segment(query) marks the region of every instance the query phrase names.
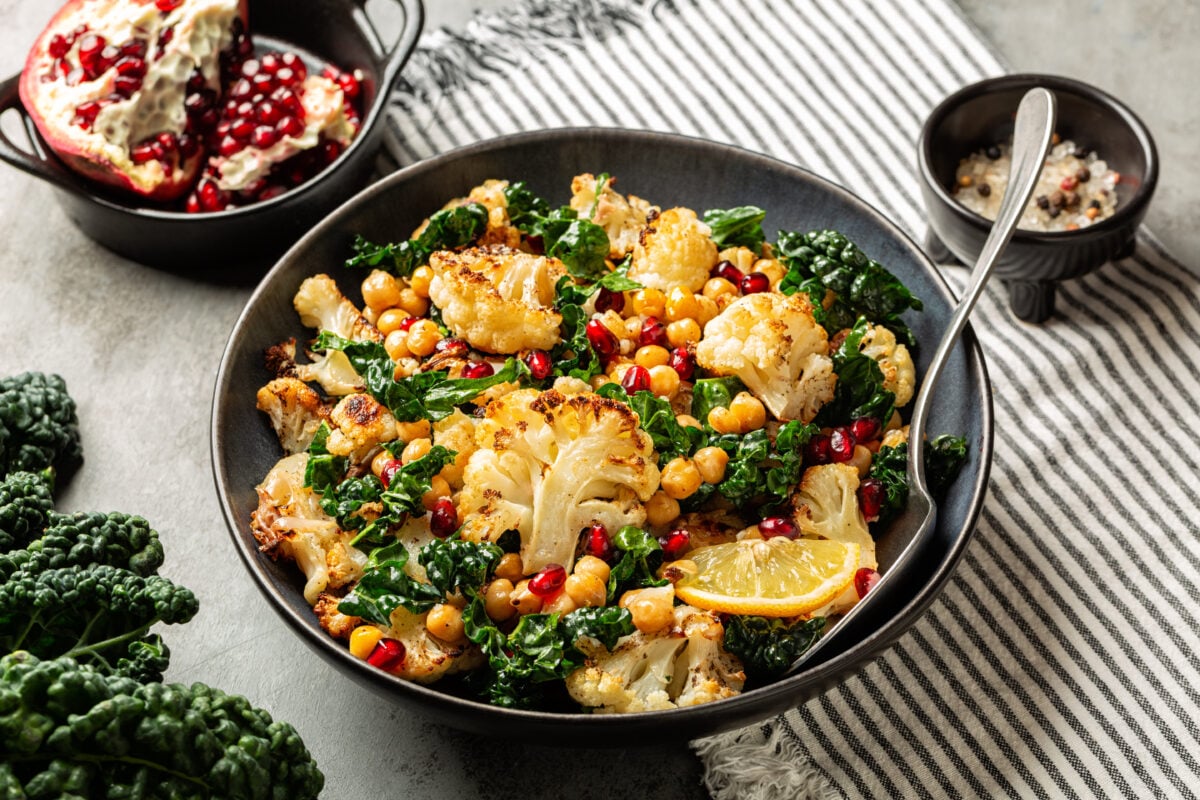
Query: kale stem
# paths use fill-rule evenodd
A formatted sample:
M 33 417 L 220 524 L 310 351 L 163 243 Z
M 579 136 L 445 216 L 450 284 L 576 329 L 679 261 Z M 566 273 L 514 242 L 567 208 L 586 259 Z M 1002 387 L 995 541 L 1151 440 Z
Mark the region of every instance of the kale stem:
M 112 646 L 127 642 L 144 636 L 152 625 L 159 621 L 158 617 L 143 626 L 104 641 L 92 643 L 83 647 L 79 646 L 81 642 L 77 642 L 75 647 L 64 655 L 68 657 L 77 658 L 81 655 L 91 655 L 108 664 L 101 651 Z

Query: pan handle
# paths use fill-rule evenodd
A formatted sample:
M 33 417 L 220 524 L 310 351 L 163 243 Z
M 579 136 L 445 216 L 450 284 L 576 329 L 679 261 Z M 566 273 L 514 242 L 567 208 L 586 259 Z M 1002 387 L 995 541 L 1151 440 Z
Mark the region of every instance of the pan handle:
M 24 148 L 17 144 L 0 127 L 0 159 L 36 177 L 47 181 L 54 185 L 72 192 L 78 192 L 79 188 L 74 176 L 52 156 L 45 155 L 33 122 L 21 101 L 19 93 L 20 74 L 16 74 L 0 84 L 0 116 L 11 109 L 19 115 L 27 137 Z
M 385 44 L 366 11 L 366 0 L 358 0 L 359 10 L 358 16 L 360 25 L 374 41 L 377 48 L 383 56 L 379 92 L 385 96 L 391 92 L 403 66 L 414 51 L 424 23 L 424 10 L 422 0 L 392 0 L 403 10 L 404 18 L 403 26 L 395 41 L 390 47 Z

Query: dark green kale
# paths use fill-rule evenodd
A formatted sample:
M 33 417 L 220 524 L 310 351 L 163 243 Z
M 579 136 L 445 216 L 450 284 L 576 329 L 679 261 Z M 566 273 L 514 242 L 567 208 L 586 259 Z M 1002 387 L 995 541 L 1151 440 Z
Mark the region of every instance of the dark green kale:
M 428 224 L 416 238 L 397 243 L 377 245 L 358 235 L 353 244 L 355 255 L 346 261 L 346 266 L 352 268 L 379 268 L 389 270 L 402 277 L 408 277 L 418 267 L 428 262 L 430 256 L 434 251 L 455 249 L 471 244 L 486 230 L 488 215 L 487 208 L 479 203 L 468 203 L 454 208 L 440 210 L 430 217 Z
M 504 554 L 503 550 L 495 544 L 484 542 L 478 543 L 457 539 L 440 539 L 423 546 L 418 555 L 418 562 L 425 570 L 428 582 L 448 596 L 460 591 L 465 594 L 478 593 Z
M 0 379 L 0 479 L 16 471 L 38 472 L 50 467 L 61 473 L 70 473 L 82 463 L 82 451 L 76 405 L 61 376 L 37 372 L 27 372 Z
M 666 463 L 677 456 L 688 457 L 698 449 L 706 445 L 709 436 L 702 429 L 680 425 L 669 401 L 645 390 L 639 391 L 631 399 L 621 384 L 609 383 L 598 388 L 597 392 L 600 396 L 626 403 L 638 416 L 640 425 L 652 439 L 655 451 L 659 453 L 660 463 Z
M 67 657 L 41 661 L 27 652 L 16 652 L 0 659 L 0 795 L 9 798 L 75 798 L 82 800 L 123 797 L 151 800 L 211 800 L 217 797 L 244 800 L 316 800 L 325 781 L 296 731 L 239 696 L 227 694 L 199 683 L 190 685 L 141 684 L 127 677 L 102 674 Z
M 41 472 L 13 472 L 0 480 L 0 553 L 22 547 L 37 537 L 45 527 L 47 519 L 53 508 L 53 492 L 54 484 L 52 470 L 47 469 Z
M 347 470 L 346 457 L 330 455 L 327 446 L 330 429 L 326 422 L 321 422 L 307 449 L 308 457 L 306 464 L 304 485 L 312 488 L 319 493 L 325 493 L 341 481 Z
M 725 624 L 724 649 L 740 659 L 748 676 L 759 682 L 770 681 L 782 675 L 792 663 L 815 643 L 825 628 L 826 618 L 820 617 L 789 623 L 782 619 L 757 616 L 730 616 Z
M 424 515 L 425 511 L 422 501 L 423 495 L 432 489 L 432 478 L 456 457 L 456 452 L 435 444 L 425 455 L 403 466 L 392 474 L 385 489 L 381 480 L 372 474 L 343 480 L 331 489 L 325 489 L 321 499 L 322 509 L 335 518 L 342 529 L 359 531 L 352 543 L 358 547 L 364 543 L 379 545 L 385 538 L 390 527 L 401 524 L 412 514 Z M 359 513 L 367 504 L 371 504 L 372 516 L 366 517 Z
M 898 279 L 878 262 L 870 259 L 853 243 L 837 231 L 824 230 L 807 233 L 780 232 L 777 245 L 779 259 L 789 270 L 780 283 L 780 291 L 788 295 L 802 290 L 810 296 L 817 321 L 831 333 L 850 327 L 860 315 L 895 332 L 897 341 L 908 345 L 916 344 L 911 331 L 899 316 L 908 309 L 919 310 L 924 306 Z M 824 302 L 827 289 L 836 294 L 833 304 L 825 308 Z
M 833 427 L 847 424 L 856 419 L 873 418 L 885 424 L 891 417 L 896 395 L 884 387 L 884 375 L 877 361 L 860 350 L 862 340 L 870 328 L 870 324 L 865 317 L 860 316 L 831 356 L 837 379 L 833 399 L 821 407 L 815 422 L 821 427 Z
M 550 353 L 554 375 L 575 377 L 586 381 L 603 371 L 603 362 L 592 346 L 586 334 L 586 326 L 590 316 L 582 306 L 593 293 L 591 288 L 578 285 L 568 276 L 562 276 L 556 285 L 555 309 L 562 315 L 561 340 Z
M 734 506 L 740 508 L 752 508 L 758 513 L 768 513 L 783 505 L 802 476 L 803 470 L 803 447 L 819 429 L 815 425 L 795 420 L 780 427 L 773 442 L 764 428 L 743 435 L 727 434 L 711 437 L 707 444 L 722 448 L 729 456 L 723 480 L 715 486 L 715 490 Z M 694 507 L 712 495 L 714 489 L 705 483 L 696 495 L 689 499 L 688 507 Z
M 607 588 L 608 601 L 611 602 L 626 591 L 637 588 L 666 585 L 666 581 L 657 577 L 657 570 L 661 566 L 663 558 L 662 547 L 656 538 L 648 532 L 636 526 L 624 526 L 612 538 L 612 543 L 620 553 L 620 557 L 611 568 Z
M 720 377 L 718 378 L 706 378 L 695 381 L 693 388 L 691 415 L 703 425 L 708 427 L 708 415 L 713 409 L 719 407 L 728 408 L 736 394 L 747 390 L 745 386 L 737 377 Z
M 61 514 L 52 511 L 48 516 L 46 529 L 22 549 L 0 554 L 0 579 L 5 579 L 20 571 L 37 572 L 71 566 L 86 566 L 90 564 L 103 564 L 126 569 L 139 576 L 153 575 L 163 563 L 164 554 L 158 535 L 143 518 L 118 512 Z
M 943 496 L 960 471 L 967 458 L 967 444 L 964 437 L 957 437 L 947 434 L 942 434 L 927 442 L 924 455 L 926 470 L 926 479 L 932 494 L 936 497 Z
M 874 525 L 885 526 L 903 511 L 908 498 L 909 488 L 907 474 L 909 447 L 907 441 L 897 445 L 881 447 L 872 462 L 869 477 L 879 480 L 884 490 L 884 496 L 878 520 Z M 942 434 L 926 442 L 924 453 L 926 472 L 926 481 L 931 494 L 936 498 L 941 498 L 957 476 L 967 458 L 967 444 L 965 438 Z
M 601 279 L 608 273 L 606 260 L 611 246 L 605 229 L 586 219 L 580 219 L 575 211 L 569 207 L 552 209 L 546 201 L 534 195 L 522 181 L 507 186 L 504 191 L 510 222 L 527 236 L 541 238 L 544 253 L 563 262 L 571 276 L 581 280 L 594 281 Z
M 766 215 L 766 210 L 753 206 L 744 206 L 728 209 L 716 209 L 704 211 L 703 222 L 712 229 L 711 238 L 720 250 L 731 247 L 746 247 L 760 255 L 765 238 L 762 223 Z

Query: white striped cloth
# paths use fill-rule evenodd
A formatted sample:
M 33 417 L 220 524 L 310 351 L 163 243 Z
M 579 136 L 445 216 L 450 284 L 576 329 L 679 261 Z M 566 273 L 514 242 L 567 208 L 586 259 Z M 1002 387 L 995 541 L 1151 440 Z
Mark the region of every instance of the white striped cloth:
M 995 389 L 995 451 L 991 487 L 978 530 L 952 582 L 917 625 L 892 649 L 837 689 L 761 726 L 695 743 L 714 798 L 1107 797 L 1195 797 L 1200 786 L 1200 489 L 1200 414 L 1200 292 L 1195 279 L 1144 234 L 1134 257 L 1062 286 L 1054 319 L 1037 327 L 1015 321 L 998 282 L 991 286 L 973 316 Z M 403 165 L 479 139 L 534 128 L 593 125 L 673 131 L 735 144 L 804 166 L 853 190 L 919 239 L 925 226 L 914 168 L 914 144 L 923 118 L 941 98 L 964 84 L 1003 72 L 1003 65 L 947 0 L 526 0 L 506 13 L 480 15 L 463 36 L 433 33 L 406 70 L 392 132 L 392 152 Z M 953 284 L 964 281 L 965 269 L 945 269 Z

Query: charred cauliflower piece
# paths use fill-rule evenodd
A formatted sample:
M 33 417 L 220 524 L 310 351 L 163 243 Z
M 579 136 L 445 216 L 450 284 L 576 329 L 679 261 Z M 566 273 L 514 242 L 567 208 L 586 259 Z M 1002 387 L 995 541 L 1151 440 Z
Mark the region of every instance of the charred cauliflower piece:
M 294 306 L 303 324 L 318 331 L 329 331 L 349 340 L 382 342 L 383 338 L 380 333 L 339 290 L 335 282 L 328 275 L 318 274 L 307 279 L 302 283 L 294 299 Z M 343 352 L 332 351 L 316 356 L 311 364 L 296 364 L 295 371 L 298 379 L 319 383 L 328 395 L 341 396 L 364 390 L 364 384 Z
M 353 394 L 342 399 L 328 416 L 332 427 L 326 446 L 330 454 L 347 457 L 354 463 L 362 463 L 379 445 L 397 439 L 397 426 L 394 418 L 387 408 L 368 394 Z
M 586 664 L 566 677 L 566 687 L 573 700 L 600 713 L 625 713 L 668 709 L 704 703 L 740 694 L 746 678 L 739 660 L 720 649 L 725 630 L 715 614 L 685 605 L 675 607 L 673 624 L 667 630 L 651 635 L 638 632 L 622 638 L 611 653 L 597 643 L 581 640 L 577 645 L 587 657 Z
M 358 580 L 366 562 L 366 554 L 350 546 L 351 534 L 341 531 L 334 520 L 321 509 L 319 496 L 304 484 L 304 475 L 308 457 L 306 453 L 297 453 L 286 457 L 277 463 L 257 487 L 259 505 L 251 516 L 251 528 L 261 550 L 273 559 L 283 558 L 295 561 L 306 577 L 304 597 L 312 605 L 318 602 L 323 592 L 345 586 Z
M 441 310 L 444 323 L 457 336 L 464 339 L 474 348 L 495 354 L 510 354 L 529 349 L 550 350 L 559 340 L 562 317 L 553 307 L 556 283 L 567 271 L 558 259 L 524 253 L 505 246 L 472 247 L 458 253 L 446 251 L 434 252 L 429 261 L 434 274 L 429 289 L 431 301 Z
M 862 553 L 860 566 L 876 568 L 875 543 L 858 503 L 857 492 L 860 483 L 857 470 L 850 465 L 836 463 L 810 467 L 805 471 L 797 491 L 793 498 L 794 516 L 797 525 L 803 534 L 841 542 L 859 544 Z
M 321 423 L 329 418 L 330 408 L 310 386 L 295 378 L 284 377 L 273 380 L 259 390 L 257 394 L 257 408 L 267 415 L 285 453 L 290 455 L 306 450 Z
M 477 449 L 467 464 L 458 507 L 464 518 L 464 537 L 475 541 L 494 540 L 511 528 L 520 531 L 522 564 L 528 575 L 554 562 L 570 569 L 581 530 L 597 522 L 614 531 L 626 525 L 642 525 L 647 515 L 643 505 L 660 485 L 651 438 L 638 427 L 637 418 L 626 405 L 589 393 L 566 396 L 554 390 L 518 390 L 490 404 L 476 431 Z
M 686 208 L 673 208 L 663 212 L 641 232 L 638 244 L 634 247 L 629 277 L 648 287 L 666 291 L 681 286 L 692 292 L 699 292 L 710 277 L 710 271 L 717 264 L 718 249 L 710 238 L 711 229 L 698 219 L 694 211 Z
M 659 210 L 646 201 L 631 195 L 627 197 L 612 189 L 615 179 L 608 179 L 597 197 L 598 179 L 588 172 L 573 178 L 570 207 L 582 217 L 604 228 L 610 243 L 609 259 L 621 260 L 636 247 L 642 230 L 646 227 L 652 214 Z
M 441 640 L 429 633 L 426 624 L 426 614 L 414 614 L 399 606 L 391 615 L 391 625 L 384 635 L 398 640 L 404 645 L 405 655 L 402 664 L 392 673 L 400 677 L 420 683 L 432 683 L 446 675 L 473 669 L 482 665 L 484 658 L 481 651 L 468 642 L 453 644 Z
M 762 292 L 744 296 L 732 303 L 705 326 L 703 336 L 696 349 L 697 362 L 712 373 L 725 376 L 736 376 L 761 400 L 777 419 L 811 421 L 822 405 L 833 398 L 836 379 L 830 357 L 827 333 L 815 320 L 808 299 L 800 294 L 788 296 L 772 292 Z
M 895 394 L 895 407 L 903 407 L 913 399 L 916 380 L 914 363 L 907 347 L 901 343 L 897 343 L 894 333 L 881 325 L 872 325 L 861 339 L 860 351 L 877 362 L 884 376 L 884 388 Z

